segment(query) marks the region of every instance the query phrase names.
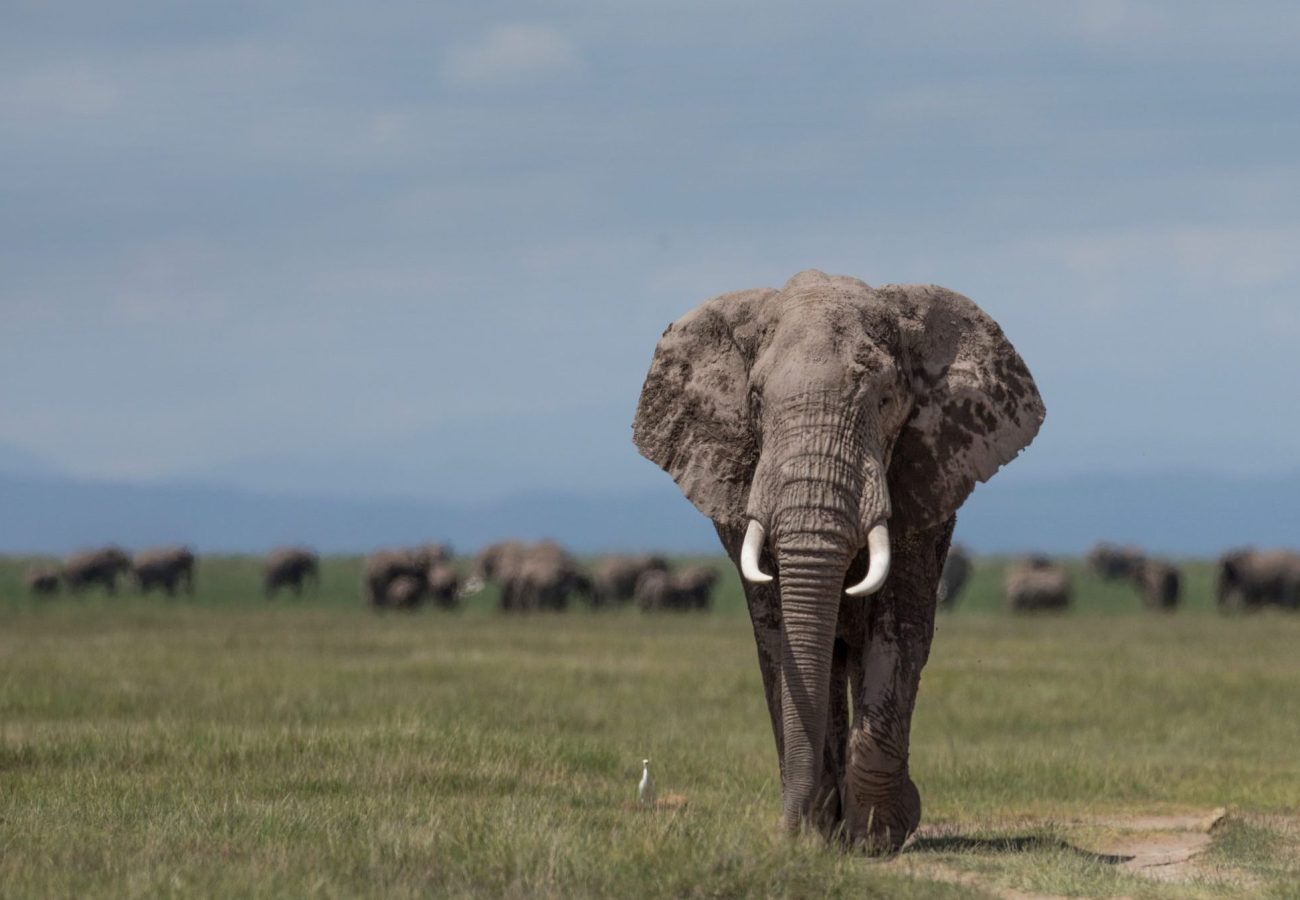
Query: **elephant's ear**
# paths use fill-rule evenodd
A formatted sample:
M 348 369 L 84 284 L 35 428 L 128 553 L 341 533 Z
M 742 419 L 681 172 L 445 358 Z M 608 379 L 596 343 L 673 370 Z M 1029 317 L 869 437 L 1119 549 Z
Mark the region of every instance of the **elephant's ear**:
M 685 495 L 704 514 L 720 524 L 741 525 L 751 477 L 757 463 L 758 451 L 747 399 L 749 366 L 752 360 L 757 316 L 764 302 L 778 292 L 766 288 L 725 294 L 702 304 L 669 326 L 659 341 L 641 393 L 633 425 L 633 439 L 641 454 L 669 473 Z
M 923 527 L 933 526 L 952 516 L 979 482 L 985 482 L 1033 440 L 1045 418 L 1045 408 L 1029 370 L 997 324 L 967 297 L 933 285 L 886 285 L 875 290 L 878 296 L 896 309 L 912 369 L 915 406 L 895 445 L 889 473 L 891 496 L 896 509 L 904 508 L 907 521 Z

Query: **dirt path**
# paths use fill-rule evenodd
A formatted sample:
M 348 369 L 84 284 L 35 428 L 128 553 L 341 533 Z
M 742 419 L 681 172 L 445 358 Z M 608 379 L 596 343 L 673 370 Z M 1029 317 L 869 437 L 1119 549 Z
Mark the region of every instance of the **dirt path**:
M 1111 817 L 1092 820 L 1088 824 L 1114 829 L 1122 833 L 1121 837 L 1103 847 L 1105 853 L 1133 857 L 1120 865 L 1121 870 L 1164 882 L 1186 882 L 1196 876 L 1194 858 L 1210 846 L 1212 830 L 1227 817 L 1226 809 L 1220 808 L 1203 814 L 1187 816 Z
M 950 858 L 936 860 L 935 854 L 966 854 L 986 858 L 1043 850 L 1073 853 L 1114 867 L 1119 871 L 1165 883 L 1187 883 L 1201 875 L 1195 858 L 1210 846 L 1212 830 L 1227 817 L 1224 808 L 1191 814 L 1168 816 L 1110 816 L 1048 822 L 1025 821 L 1010 823 L 1010 830 L 1019 836 L 991 838 L 972 838 L 950 827 L 921 828 L 895 864 L 920 877 L 977 888 L 1005 900 L 1056 900 L 1057 895 L 1028 892 L 996 884 L 996 874 L 966 870 Z

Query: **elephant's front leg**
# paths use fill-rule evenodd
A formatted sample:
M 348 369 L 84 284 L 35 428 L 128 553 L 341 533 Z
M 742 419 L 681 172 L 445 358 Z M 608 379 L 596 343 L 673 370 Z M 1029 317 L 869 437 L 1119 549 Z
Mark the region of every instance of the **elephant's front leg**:
M 741 580 L 751 620 L 762 682 L 781 771 L 782 787 L 784 791 L 784 750 L 780 682 L 780 663 L 782 648 L 780 600 L 778 582 L 755 584 Z M 739 571 L 739 555 L 743 540 L 743 530 L 718 525 L 716 529 L 727 553 Z
M 872 853 L 896 852 L 921 821 L 921 798 L 908 770 L 910 725 L 922 668 L 927 660 L 933 634 L 937 582 L 954 523 L 950 522 L 935 529 L 898 536 L 896 563 L 888 586 L 873 599 L 868 615 L 865 648 L 849 665 L 855 719 L 849 734 L 845 780 L 845 837 Z

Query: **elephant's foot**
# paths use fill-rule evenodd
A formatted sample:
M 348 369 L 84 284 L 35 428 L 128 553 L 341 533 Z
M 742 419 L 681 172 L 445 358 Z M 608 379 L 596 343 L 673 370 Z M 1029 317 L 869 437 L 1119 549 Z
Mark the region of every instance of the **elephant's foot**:
M 870 855 L 883 855 L 897 852 L 919 824 L 921 816 L 920 794 L 908 771 L 905 721 L 892 714 L 893 707 L 883 706 L 876 708 L 863 718 L 850 736 L 844 784 L 845 838 L 852 845 L 861 848 Z
M 921 818 L 921 801 L 919 792 L 911 778 L 904 774 L 902 779 L 883 785 L 872 784 L 869 790 L 860 789 L 861 795 L 849 801 L 845 819 L 843 840 L 850 845 L 861 849 L 869 855 L 888 855 L 898 852 L 909 836 L 916 830 Z

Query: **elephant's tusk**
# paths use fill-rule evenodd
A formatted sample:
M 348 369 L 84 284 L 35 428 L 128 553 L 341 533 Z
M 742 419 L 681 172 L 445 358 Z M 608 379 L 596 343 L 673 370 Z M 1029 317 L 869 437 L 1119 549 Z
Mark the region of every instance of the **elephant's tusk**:
M 889 536 L 887 526 L 883 522 L 873 527 L 868 533 L 867 542 L 869 553 L 869 565 L 867 573 L 861 582 L 846 589 L 846 595 L 857 597 L 869 595 L 879 590 L 889 573 L 891 557 Z
M 773 580 L 771 576 L 761 571 L 759 561 L 765 540 L 765 532 L 763 526 L 756 520 L 751 520 L 746 532 L 740 556 L 740 564 L 742 576 L 748 581 L 754 583 L 766 583 Z

